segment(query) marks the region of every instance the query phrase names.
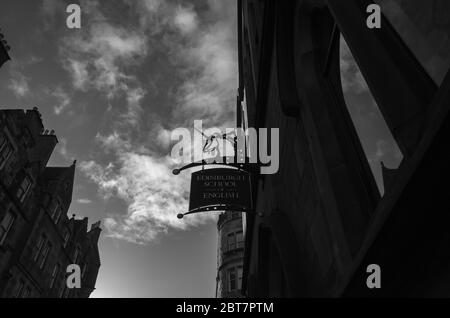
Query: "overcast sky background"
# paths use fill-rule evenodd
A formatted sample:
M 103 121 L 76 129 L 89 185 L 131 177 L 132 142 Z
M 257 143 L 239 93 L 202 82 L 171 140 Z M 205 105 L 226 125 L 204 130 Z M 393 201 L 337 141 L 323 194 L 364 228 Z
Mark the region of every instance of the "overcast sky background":
M 172 176 L 174 164 L 170 158 L 170 131 L 177 127 L 193 127 L 193 120 L 203 119 L 204 127 L 235 127 L 234 115 L 237 86 L 237 61 L 236 0 L 201 0 L 193 1 L 157 0 L 89 0 L 83 1 L 47 0 L 1 0 L 0 25 L 10 46 L 12 59 L 0 71 L 0 108 L 39 108 L 46 129 L 55 129 L 59 143 L 51 159 L 50 165 L 68 166 L 77 158 L 77 169 L 72 203 L 69 213 L 89 217 L 90 224 L 101 219 L 103 231 L 99 244 L 102 264 L 93 297 L 214 297 L 215 291 L 217 233 L 214 216 L 210 214 L 193 215 L 179 221 L 175 214 L 187 211 L 189 175 Z M 395 168 L 401 160 L 401 155 L 392 138 L 348 49 L 342 45 L 341 60 L 343 87 L 348 105 L 378 184 L 382 189 L 380 165 L 382 159 L 388 167 Z M 82 29 L 66 28 L 66 6 L 70 3 L 80 3 L 82 11 Z

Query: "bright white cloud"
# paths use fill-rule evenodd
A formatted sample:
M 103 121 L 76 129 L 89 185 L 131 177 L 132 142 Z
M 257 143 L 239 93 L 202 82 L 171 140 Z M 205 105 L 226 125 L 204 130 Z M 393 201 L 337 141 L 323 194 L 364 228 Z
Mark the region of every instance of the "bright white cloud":
M 85 32 L 72 35 L 62 42 L 61 55 L 72 78 L 73 87 L 79 91 L 96 90 L 106 95 L 111 105 L 108 112 L 113 119 L 109 123 L 109 131 L 97 134 L 96 139 L 108 156 L 109 162 L 104 162 L 98 157 L 80 164 L 81 170 L 98 186 L 100 194 L 106 198 L 114 197 L 126 202 L 126 211 L 111 211 L 103 222 L 108 236 L 140 244 L 146 244 L 173 230 L 182 230 L 201 224 L 215 217 L 210 214 L 193 215 L 181 221 L 176 218 L 177 213 L 186 212 L 189 187 L 188 175 L 172 176 L 172 160 L 151 149 L 156 145 L 161 146 L 166 151 L 170 144 L 170 128 L 182 125 L 192 125 L 194 119 L 203 119 L 206 125 L 229 125 L 233 120 L 237 82 L 237 58 L 235 32 L 235 7 L 208 0 L 209 9 L 201 14 L 195 11 L 193 6 L 179 5 L 167 1 L 153 0 L 138 1 L 124 0 L 137 17 L 136 22 L 126 25 L 113 22 L 105 18 L 100 6 L 92 4 L 86 11 L 93 21 Z M 175 71 L 173 77 L 181 80 L 168 95 L 172 94 L 176 102 L 167 109 L 161 118 L 150 113 L 153 102 L 149 97 L 153 90 L 137 75 L 135 67 L 158 57 L 153 55 L 155 50 L 164 53 L 164 58 Z
M 90 1 L 85 11 L 88 19 L 95 21 L 82 31 L 75 33 L 63 39 L 61 48 L 62 64 L 71 75 L 74 88 L 81 90 L 89 88 L 97 89 L 112 98 L 121 92 L 125 92 L 131 89 L 140 89 L 140 85 L 135 76 L 127 73 L 125 69 L 129 65 L 147 56 L 148 50 L 147 38 L 142 31 L 132 28 L 127 28 L 108 22 L 100 10 L 97 1 Z
M 175 12 L 174 21 L 175 25 L 182 34 L 189 34 L 193 32 L 197 29 L 198 25 L 197 15 L 195 11 L 194 11 L 190 8 L 178 7 Z
M 187 71 L 184 83 L 180 87 L 178 91 L 178 102 L 177 111 L 186 116 L 191 115 L 191 118 L 204 119 L 206 124 L 211 125 L 219 125 L 230 120 L 230 114 L 234 111 L 237 82 L 237 54 L 235 44 L 235 40 L 233 21 L 228 21 L 224 22 L 220 21 L 199 33 L 192 39 L 190 44 L 179 50 L 177 58 L 183 62 Z
M 112 166 L 104 167 L 93 161 L 80 163 L 80 167 L 92 180 L 98 184 L 104 196 L 109 197 L 114 195 L 125 201 L 128 205 L 127 213 L 123 215 L 110 216 L 104 222 L 108 236 L 122 239 L 139 244 L 144 244 L 155 240 L 159 235 L 167 233 L 171 228 L 180 230 L 203 223 L 214 216 L 208 214 L 192 216 L 181 221 L 176 218 L 177 213 L 187 211 L 188 179 L 182 176 L 173 176 L 170 167 L 171 163 L 170 159 L 153 157 L 130 152 L 119 155 L 119 162 L 120 168 L 116 169 Z
M 71 100 L 70 96 L 60 87 L 58 85 L 58 87 L 50 92 L 50 95 L 56 99 L 56 104 L 53 109 L 54 109 L 54 114 L 59 115 L 64 111 L 70 106 Z
M 84 198 L 80 198 L 82 199 L 77 199 L 76 202 L 80 204 L 91 204 L 92 202 L 92 200 Z
M 163 128 L 160 128 L 157 133 L 156 142 L 157 140 L 158 144 L 164 148 L 168 148 L 171 143 L 171 131 L 168 130 Z
M 17 73 L 13 79 L 12 78 L 8 87 L 16 96 L 17 97 L 21 98 L 26 96 L 30 91 L 28 83 L 28 80 L 24 75 Z
M 100 135 L 102 134 L 97 134 L 96 139 L 105 150 L 114 152 L 119 151 L 129 151 L 131 147 L 131 145 L 129 141 L 125 139 L 126 138 L 119 133 L 120 132 L 114 131 L 112 133 L 106 136 Z
M 89 74 L 87 70 L 87 63 L 69 58 L 65 61 L 67 61 L 66 68 L 70 73 L 72 77 L 74 87 L 77 89 L 81 90 L 85 90 L 89 81 Z
M 141 103 L 142 99 L 145 97 L 146 91 L 139 87 L 137 88 L 128 90 L 126 93 L 127 111 L 122 116 L 126 123 L 135 127 L 139 124 L 139 121 L 142 116 L 142 112 Z

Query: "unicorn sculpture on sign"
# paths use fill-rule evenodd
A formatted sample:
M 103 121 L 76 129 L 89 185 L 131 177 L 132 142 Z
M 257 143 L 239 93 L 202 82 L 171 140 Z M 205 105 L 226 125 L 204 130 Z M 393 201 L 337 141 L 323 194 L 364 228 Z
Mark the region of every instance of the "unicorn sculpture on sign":
M 224 129 L 214 128 L 210 128 L 203 131 L 201 119 L 194 121 L 194 135 L 192 139 L 190 130 L 186 128 L 178 128 L 172 131 L 171 137 L 172 141 L 178 141 L 172 148 L 171 157 L 176 162 L 182 162 L 188 165 L 178 169 L 174 169 L 173 173 L 177 174 L 183 170 L 197 166 L 211 164 L 236 166 L 237 168 L 250 167 L 260 169 L 259 174 L 273 174 L 277 173 L 279 166 L 279 128 L 271 128 L 269 133 L 267 128 L 260 128 L 258 131 L 254 128 L 249 128 L 245 130 L 241 128 L 228 128 Z M 267 142 L 270 133 L 270 146 Z M 201 147 L 194 147 L 194 145 L 204 145 Z M 206 138 L 203 144 L 202 138 Z

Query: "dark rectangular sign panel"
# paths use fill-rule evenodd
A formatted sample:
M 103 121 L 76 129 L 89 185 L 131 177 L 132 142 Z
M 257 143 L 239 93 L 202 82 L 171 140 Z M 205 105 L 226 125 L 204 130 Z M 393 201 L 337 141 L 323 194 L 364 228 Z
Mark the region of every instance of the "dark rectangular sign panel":
M 249 173 L 233 169 L 221 168 L 216 169 L 208 169 L 202 170 L 192 173 L 190 197 L 189 211 L 206 206 L 217 205 L 238 206 L 245 210 L 250 210 L 250 182 Z

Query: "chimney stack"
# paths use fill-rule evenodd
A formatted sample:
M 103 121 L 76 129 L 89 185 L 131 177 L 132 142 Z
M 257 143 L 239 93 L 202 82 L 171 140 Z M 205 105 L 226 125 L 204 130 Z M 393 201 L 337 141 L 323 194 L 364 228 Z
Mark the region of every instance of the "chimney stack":
M 98 243 L 99 238 L 102 230 L 100 227 L 101 221 L 99 221 L 97 222 L 92 224 L 89 233 L 92 236 L 93 242 Z

